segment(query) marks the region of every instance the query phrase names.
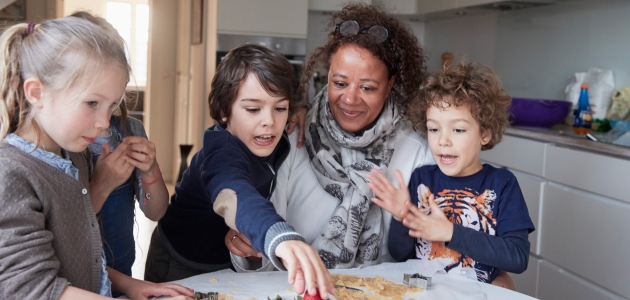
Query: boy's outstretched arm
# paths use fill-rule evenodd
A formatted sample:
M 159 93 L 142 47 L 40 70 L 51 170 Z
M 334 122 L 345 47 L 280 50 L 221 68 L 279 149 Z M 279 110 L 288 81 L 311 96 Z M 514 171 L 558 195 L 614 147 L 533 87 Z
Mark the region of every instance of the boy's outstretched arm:
M 367 184 L 374 193 L 376 197 L 372 198 L 371 201 L 391 213 L 394 219 L 398 221 L 402 221 L 401 215 L 405 207 L 405 203 L 410 201 L 410 194 L 405 183 L 402 175 L 399 170 L 395 170 L 395 175 L 398 182 L 399 188 L 394 187 L 388 178 L 381 172 L 375 169 L 374 169 L 365 176 L 370 180 Z

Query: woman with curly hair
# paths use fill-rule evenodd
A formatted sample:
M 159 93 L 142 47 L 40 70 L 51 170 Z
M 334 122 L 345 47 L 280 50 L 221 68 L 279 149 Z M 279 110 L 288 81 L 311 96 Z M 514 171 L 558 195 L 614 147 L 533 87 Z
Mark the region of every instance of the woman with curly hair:
M 394 260 L 388 254 L 387 239 L 391 215 L 370 201 L 374 196 L 367 184 L 366 174 L 375 168 L 393 180 L 395 168 L 400 170 L 407 181 L 415 168 L 434 162 L 425 139 L 415 132 L 406 118 L 407 107 L 419 100 L 419 88 L 424 78 L 424 56 L 416 38 L 406 25 L 384 11 L 381 7 L 352 2 L 331 17 L 328 42 L 314 51 L 306 63 L 301 84 L 302 93 L 307 87 L 307 82 L 317 67 L 328 71 L 328 83 L 310 104 L 305 123 L 305 147 L 297 148 L 298 134 L 290 135 L 291 151 L 276 176 L 276 187 L 271 199 L 277 212 L 318 251 L 327 268 L 349 268 L 373 265 Z M 224 240 L 232 253 L 232 260 L 237 270 L 270 269 L 265 259 L 261 265 L 254 266 L 245 256 L 254 255 L 247 246 L 247 238 L 230 231 Z
M 388 236 L 391 214 L 370 201 L 375 196 L 367 185 L 366 174 L 375 168 L 391 181 L 397 180 L 394 170 L 400 170 L 402 182 L 408 182 L 414 169 L 424 165 L 435 164 L 426 139 L 412 129 L 412 122 L 417 124 L 418 108 L 422 101 L 419 89 L 425 77 L 424 56 L 416 38 L 408 27 L 378 6 L 351 2 L 330 18 L 328 42 L 314 50 L 305 65 L 300 87 L 303 97 L 308 87 L 308 81 L 316 69 L 325 69 L 328 73 L 328 83 L 309 105 L 305 125 L 306 147 L 298 148 L 298 133 L 290 135 L 291 151 L 276 176 L 276 187 L 271 199 L 277 212 L 318 251 L 327 268 L 351 268 L 394 261 L 388 252 Z M 232 262 L 237 270 L 269 270 L 273 268 L 264 258 L 261 266 L 257 252 L 249 246 L 248 239 L 233 230 L 225 236 L 225 242 L 232 255 Z M 513 283 L 507 272 L 501 271 L 492 284 L 514 289 Z

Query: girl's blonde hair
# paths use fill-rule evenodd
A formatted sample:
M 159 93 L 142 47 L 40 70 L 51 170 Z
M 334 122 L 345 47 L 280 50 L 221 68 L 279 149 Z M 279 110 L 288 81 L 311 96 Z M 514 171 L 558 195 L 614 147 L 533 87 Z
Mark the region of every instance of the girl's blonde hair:
M 118 42 L 123 49 L 128 50 L 126 43 L 115 28 L 105 19 L 88 11 L 82 10 L 77 10 L 70 15 L 70 16 L 84 19 L 100 27 L 115 40 Z M 118 107 L 117 111 L 114 111 L 115 114 L 120 116 L 120 129 L 124 137 L 132 135 L 132 134 L 127 124 L 128 111 L 128 107 L 132 107 L 135 103 L 135 97 L 130 97 L 128 93 L 125 93 L 125 97 Z M 131 77 L 133 73 L 130 68 L 129 72 Z
M 63 99 L 78 102 L 90 86 L 96 84 L 104 69 L 113 67 L 118 69 L 129 80 L 130 69 L 123 47 L 117 39 L 97 25 L 82 18 L 72 17 L 66 17 L 57 19 L 48 20 L 36 25 L 24 23 L 8 27 L 0 37 L 0 141 L 8 134 L 32 125 L 39 138 L 41 129 L 32 122 L 36 110 L 25 98 L 23 87 L 25 79 L 36 78 L 42 82 L 42 98 L 63 93 Z

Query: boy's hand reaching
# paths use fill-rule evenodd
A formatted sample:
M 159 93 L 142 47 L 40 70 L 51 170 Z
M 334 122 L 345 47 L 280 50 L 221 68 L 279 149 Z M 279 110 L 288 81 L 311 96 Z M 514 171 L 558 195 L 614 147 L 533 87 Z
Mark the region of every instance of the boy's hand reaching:
M 329 273 L 316 250 L 304 242 L 296 240 L 288 240 L 280 243 L 276 248 L 275 252 L 276 256 L 280 258 L 288 271 L 288 281 L 294 288 L 297 294 L 301 294 L 306 291 L 308 294 L 315 295 L 319 288 L 319 293 L 322 299 L 328 299 L 329 293 L 334 294 L 334 286 Z
M 406 227 L 410 228 L 409 235 L 418 238 L 422 238 L 428 241 L 447 242 L 451 240 L 453 233 L 453 228 L 454 224 L 450 221 L 434 201 L 434 195 L 429 195 L 429 202 L 431 214 L 427 215 L 422 212 L 409 201 L 405 202 L 405 208 L 402 214 L 403 221 L 402 222 Z
M 398 169 L 394 172 L 398 182 L 399 188 L 395 188 L 386 176 L 378 170 L 372 170 L 372 173 L 369 173 L 365 176 L 371 181 L 367 183 L 371 190 L 375 193 L 376 197 L 371 199 L 377 205 L 390 212 L 397 221 L 401 221 L 403 217 L 402 216 L 403 210 L 406 210 L 405 203 L 410 201 L 410 195 L 401 173 Z

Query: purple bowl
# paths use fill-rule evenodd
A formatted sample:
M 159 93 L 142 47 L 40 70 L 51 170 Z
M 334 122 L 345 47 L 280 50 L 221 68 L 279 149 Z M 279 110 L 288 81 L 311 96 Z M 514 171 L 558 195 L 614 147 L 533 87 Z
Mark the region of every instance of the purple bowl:
M 509 107 L 510 117 L 513 126 L 546 127 L 550 127 L 563 121 L 567 116 L 571 107 L 572 102 L 561 100 L 547 100 L 537 99 L 513 98 L 511 106 Z

